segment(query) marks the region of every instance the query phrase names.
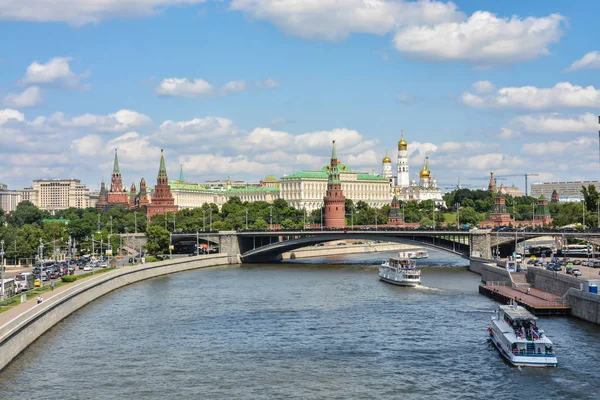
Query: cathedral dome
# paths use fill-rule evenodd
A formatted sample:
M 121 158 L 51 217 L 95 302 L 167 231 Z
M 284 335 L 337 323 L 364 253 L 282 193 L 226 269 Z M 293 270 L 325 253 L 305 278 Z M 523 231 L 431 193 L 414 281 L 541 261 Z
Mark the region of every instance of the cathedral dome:
M 430 171 L 428 167 L 428 160 L 426 157 L 426 161 L 425 164 L 423 168 L 420 172 L 419 175 L 421 179 L 428 178 L 430 177 Z
M 383 158 L 382 163 L 391 163 L 392 161 L 389 157 L 387 153 L 387 149 L 386 152 L 386 156 Z
M 407 150 L 407 143 L 404 138 L 403 133 L 401 139 L 398 143 L 398 150 Z

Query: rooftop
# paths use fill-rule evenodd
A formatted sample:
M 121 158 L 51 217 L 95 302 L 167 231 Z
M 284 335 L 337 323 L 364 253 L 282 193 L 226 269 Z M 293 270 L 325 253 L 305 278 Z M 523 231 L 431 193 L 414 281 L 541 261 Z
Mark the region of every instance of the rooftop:
M 536 320 L 539 319 L 530 312 L 522 306 L 517 306 L 516 310 L 510 305 L 501 305 L 500 307 L 507 316 L 514 321 L 515 320 Z

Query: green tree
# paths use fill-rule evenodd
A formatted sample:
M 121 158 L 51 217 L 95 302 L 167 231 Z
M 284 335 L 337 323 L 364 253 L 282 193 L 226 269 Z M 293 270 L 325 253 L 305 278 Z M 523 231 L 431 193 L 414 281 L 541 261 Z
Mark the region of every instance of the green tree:
M 269 227 L 268 223 L 264 220 L 262 219 L 258 219 L 254 221 L 250 227 L 250 229 L 257 230 L 267 230 Z
M 40 238 L 44 235 L 42 231 L 37 224 L 27 224 L 20 227 L 17 233 L 16 239 L 17 241 L 17 258 L 25 258 L 34 257 L 38 254 L 40 242 Z M 45 244 L 44 250 L 44 254 L 47 254 L 47 247 Z
M 460 209 L 459 217 L 460 221 L 459 220 L 460 224 L 468 224 L 472 226 L 478 226 L 484 219 L 484 214 L 480 214 L 470 207 L 465 207 Z
M 18 204 L 16 208 L 13 212 L 8 215 L 7 222 L 10 224 L 17 227 L 21 227 L 27 224 L 36 224 L 41 225 L 42 218 L 48 217 L 48 213 L 42 211 L 34 205 L 29 201 L 23 201 Z
M 599 198 L 600 196 L 594 184 L 590 184 L 588 187 L 582 186 L 581 192 L 584 198 L 584 202 L 587 210 L 592 212 L 596 212 Z
M 158 225 L 151 225 L 146 228 L 147 243 L 146 248 L 149 253 L 154 254 L 164 253 L 168 252 L 170 243 L 170 232 L 162 227 Z

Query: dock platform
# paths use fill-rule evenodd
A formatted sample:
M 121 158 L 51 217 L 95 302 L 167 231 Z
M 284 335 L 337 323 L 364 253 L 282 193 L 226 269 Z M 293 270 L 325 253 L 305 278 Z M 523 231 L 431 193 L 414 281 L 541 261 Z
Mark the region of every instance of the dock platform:
M 479 286 L 479 293 L 485 295 L 503 303 L 508 304 L 511 300 L 515 300 L 518 304 L 526 308 L 536 315 L 566 315 L 570 313 L 571 307 L 560 296 L 533 288 L 527 294 L 527 288 L 516 288 L 509 286 L 483 284 Z

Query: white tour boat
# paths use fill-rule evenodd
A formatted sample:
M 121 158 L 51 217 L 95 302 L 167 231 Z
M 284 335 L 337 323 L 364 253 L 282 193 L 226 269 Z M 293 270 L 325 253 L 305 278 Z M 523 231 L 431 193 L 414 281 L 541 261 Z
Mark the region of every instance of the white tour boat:
M 413 259 L 419 259 L 428 258 L 428 252 L 424 250 L 418 250 L 414 251 L 411 251 L 399 252 L 399 257 L 401 257 Z
M 488 330 L 492 341 L 503 357 L 507 359 L 513 366 L 536 367 L 553 367 L 557 366 L 557 359 L 554 352 L 551 340 L 547 338 L 543 330 L 539 329 L 536 324 L 537 318 L 526 309 L 514 303 L 511 305 L 501 305 L 496 313 L 492 318 L 491 325 Z
M 407 257 L 401 255 L 401 252 L 398 257 L 393 257 L 382 263 L 379 269 L 379 277 L 382 281 L 401 286 L 416 286 L 420 284 L 421 271 L 416 268 L 416 262 L 411 260 Z

